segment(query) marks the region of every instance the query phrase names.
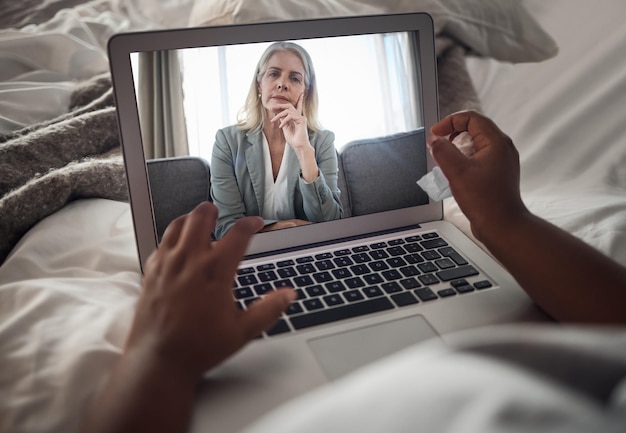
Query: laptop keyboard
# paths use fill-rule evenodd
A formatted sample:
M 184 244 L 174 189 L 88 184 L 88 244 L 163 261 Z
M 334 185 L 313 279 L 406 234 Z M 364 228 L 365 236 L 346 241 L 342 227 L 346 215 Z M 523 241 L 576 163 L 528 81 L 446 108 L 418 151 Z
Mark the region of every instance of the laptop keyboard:
M 312 255 L 304 256 L 238 269 L 235 284 L 234 295 L 239 307 L 244 309 L 270 291 L 286 286 L 296 289 L 298 297 L 278 321 L 264 336 L 270 336 L 346 319 L 471 292 L 492 287 L 492 283 L 487 279 L 481 278 L 477 269 L 435 232 L 415 235 Z M 474 276 L 472 284 L 466 280 Z

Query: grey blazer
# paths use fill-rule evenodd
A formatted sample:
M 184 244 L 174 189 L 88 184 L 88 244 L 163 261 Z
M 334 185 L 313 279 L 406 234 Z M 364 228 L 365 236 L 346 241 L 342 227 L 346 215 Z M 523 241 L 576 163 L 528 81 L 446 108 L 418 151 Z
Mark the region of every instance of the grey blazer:
M 217 132 L 211 160 L 211 194 L 213 202 L 218 208 L 219 214 L 215 235 L 219 239 L 230 229 L 237 219 L 246 216 L 259 216 L 263 212 L 265 168 L 263 157 L 263 132 L 247 135 L 235 126 L 229 126 Z M 309 185 L 302 179 L 300 170 L 292 170 L 288 175 L 288 188 L 293 217 L 314 222 L 328 221 L 341 218 L 343 211 L 340 199 L 340 191 L 337 186 L 338 174 L 337 152 L 334 146 L 334 134 L 329 131 L 319 131 L 310 135 L 310 141 L 315 150 L 315 156 L 321 175 Z M 289 167 L 299 167 L 299 163 L 294 153 L 289 151 Z M 275 222 L 266 220 L 266 225 Z

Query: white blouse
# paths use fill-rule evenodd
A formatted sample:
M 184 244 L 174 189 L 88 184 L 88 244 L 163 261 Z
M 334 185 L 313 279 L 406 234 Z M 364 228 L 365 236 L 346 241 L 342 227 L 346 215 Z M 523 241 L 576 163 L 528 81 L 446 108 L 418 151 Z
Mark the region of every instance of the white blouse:
M 288 164 L 288 153 L 290 149 L 289 145 L 285 144 L 285 147 L 280 168 L 276 180 L 274 180 L 269 145 L 267 138 L 263 134 L 263 148 L 265 172 L 265 199 L 263 205 L 262 218 L 269 220 L 284 220 L 294 218 L 292 207 L 289 202 L 288 195 L 287 174 L 289 169 Z

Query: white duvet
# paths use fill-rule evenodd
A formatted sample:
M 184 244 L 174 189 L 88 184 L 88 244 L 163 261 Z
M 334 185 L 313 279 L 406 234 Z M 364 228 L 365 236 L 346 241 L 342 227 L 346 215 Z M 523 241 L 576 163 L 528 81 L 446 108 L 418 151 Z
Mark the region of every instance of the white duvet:
M 41 222 L 26 235 L 0 269 L 0 432 L 76 432 L 80 416 L 96 390 L 103 384 L 123 345 L 140 289 L 140 277 L 129 206 L 123 203 L 99 199 L 74 202 Z
M 484 112 L 512 137 L 520 152 L 523 199 L 532 211 L 579 237 L 626 266 L 626 137 L 624 130 L 626 99 L 626 24 L 622 19 L 626 11 L 626 3 L 618 0 L 604 1 L 600 3 L 528 0 L 526 4 L 557 42 L 561 51 L 556 57 L 539 63 L 513 65 L 482 58 L 470 59 L 469 69 L 476 86 Z M 451 200 L 446 207 L 446 217 L 465 227 L 464 219 Z
M 21 241 L 0 269 L 0 432 L 73 432 L 91 398 L 103 384 L 122 347 L 140 288 L 140 277 L 128 204 L 99 199 L 76 201 L 35 226 Z M 515 65 L 482 58 L 471 59 L 470 71 L 478 89 L 484 109 L 517 143 L 521 155 L 523 196 L 530 209 L 573 233 L 626 266 L 626 137 L 623 131 L 626 89 L 626 3 L 620 0 L 597 2 L 561 0 L 548 2 L 526 0 L 526 4 L 561 47 L 558 56 L 546 62 Z M 469 233 L 468 226 L 452 200 L 446 203 L 446 217 Z

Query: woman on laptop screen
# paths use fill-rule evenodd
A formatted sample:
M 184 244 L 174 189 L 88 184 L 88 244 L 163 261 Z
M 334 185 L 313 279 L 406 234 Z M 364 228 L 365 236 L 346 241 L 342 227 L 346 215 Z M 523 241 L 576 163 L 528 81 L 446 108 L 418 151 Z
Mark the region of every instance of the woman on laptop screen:
M 211 164 L 211 197 L 220 212 L 215 234 L 220 239 L 239 218 L 252 215 L 264 217 L 265 222 L 263 232 L 342 218 L 343 213 L 338 186 L 338 165 L 333 133 L 321 128 L 317 116 L 318 100 L 315 74 L 309 54 L 299 45 L 289 42 L 276 42 L 269 46 L 259 59 L 245 103 L 236 124 L 217 131 Z

